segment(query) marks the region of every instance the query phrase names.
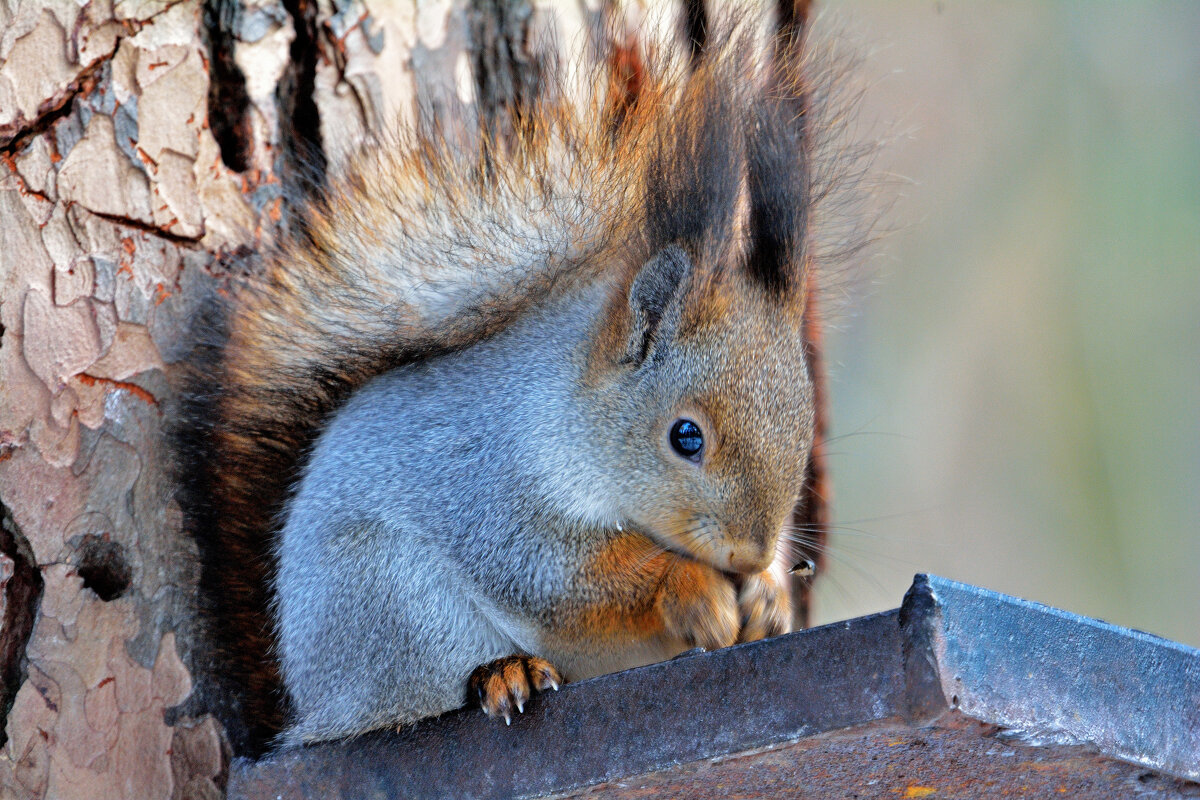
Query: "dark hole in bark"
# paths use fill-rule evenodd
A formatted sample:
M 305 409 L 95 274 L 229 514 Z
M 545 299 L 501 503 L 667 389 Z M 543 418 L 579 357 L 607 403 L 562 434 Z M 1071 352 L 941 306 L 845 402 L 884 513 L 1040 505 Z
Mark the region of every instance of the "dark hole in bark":
M 208 105 L 208 119 L 210 128 L 219 146 L 222 160 L 228 168 L 240 173 L 248 169 L 251 138 L 250 119 L 248 111 L 250 104 L 244 75 L 234 59 L 235 35 L 241 5 L 235 0 L 208 0 L 204 7 L 204 28 L 208 40 L 210 79 Z
M 125 557 L 123 547 L 104 536 L 89 533 L 81 538 L 76 550 L 74 560 L 77 572 L 86 588 L 90 589 L 105 602 L 111 601 L 123 595 L 129 588 L 132 576 L 132 571 Z
M 697 60 L 702 54 L 707 37 L 708 20 L 705 0 L 685 0 L 684 31 L 688 43 L 690 55 L 693 61 Z
M 521 126 L 537 100 L 543 65 L 529 47 L 530 24 L 534 14 L 533 4 L 526 0 L 472 0 L 468 10 L 471 55 L 477 92 L 476 101 L 482 127 L 499 140 L 511 137 Z
M 312 0 L 283 0 L 283 6 L 292 19 L 295 36 L 289 49 L 290 61 L 278 85 L 277 102 L 280 112 L 280 131 L 282 156 L 280 171 L 289 190 L 309 195 L 324 185 L 327 162 L 320 131 L 320 114 L 315 98 L 315 81 L 317 64 L 321 54 L 317 16 L 317 3 Z
M 36 565 L 30 545 L 19 530 L 6 507 L 0 502 L 0 588 L 3 597 L 2 618 L 0 625 L 0 739 L 0 747 L 7 743 L 6 722 L 17 692 L 26 677 L 25 652 L 37 613 L 43 589 L 42 575 Z

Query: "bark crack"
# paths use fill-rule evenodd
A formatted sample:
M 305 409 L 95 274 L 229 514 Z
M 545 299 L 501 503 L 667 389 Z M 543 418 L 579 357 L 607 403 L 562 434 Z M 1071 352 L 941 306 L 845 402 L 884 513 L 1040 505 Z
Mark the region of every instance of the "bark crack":
M 86 373 L 80 373 L 76 377 L 87 386 L 94 386 L 98 384 L 108 387 L 112 390 L 123 390 L 145 403 L 155 407 L 159 405 L 158 401 L 153 394 L 141 387 L 131 382 L 94 376 Z
M 43 580 L 36 565 L 33 552 L 27 540 L 19 530 L 8 509 L 0 501 L 0 584 L 3 594 L 2 624 L 0 624 L 0 747 L 7 742 L 7 719 L 18 691 L 27 676 L 26 650 L 37 614 L 43 590 Z
M 193 246 L 199 243 L 203 237 L 203 233 L 195 236 L 186 236 L 171 232 L 161 227 L 115 214 L 100 212 L 81 206 L 94 216 L 132 229 L 151 234 L 162 239 L 181 245 Z
M 124 33 L 116 36 L 112 48 L 81 67 L 75 78 L 60 91 L 43 102 L 33 120 L 20 116 L 12 122 L 0 127 L 0 153 L 16 155 L 32 139 L 47 132 L 54 124 L 72 113 L 75 99 L 90 94 L 97 84 L 102 68 L 114 57 L 124 38 L 134 35 L 175 6 L 189 0 L 173 0 L 162 5 L 158 11 L 142 20 L 119 20 Z M 78 29 L 73 35 L 78 35 Z
M 97 84 L 101 70 L 114 57 L 116 49 L 115 45 L 112 51 L 93 60 L 66 87 L 64 91 L 44 102 L 34 120 L 27 120 L 21 115 L 13 123 L 0 129 L 0 154 L 8 156 L 16 155 L 33 139 L 46 133 L 60 120 L 73 113 L 75 100 L 91 93 Z M 11 129 L 11 133 L 6 134 L 5 128 Z

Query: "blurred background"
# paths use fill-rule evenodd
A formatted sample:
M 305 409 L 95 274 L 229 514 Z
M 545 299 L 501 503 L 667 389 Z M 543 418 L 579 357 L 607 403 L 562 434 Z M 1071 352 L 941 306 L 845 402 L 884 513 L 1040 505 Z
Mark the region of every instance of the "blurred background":
M 864 126 L 894 136 L 878 158 L 878 167 L 902 178 L 888 223 L 896 228 L 839 300 L 829 340 L 834 437 L 831 448 L 837 522 L 829 563 L 817 583 L 817 623 L 896 606 L 916 571 L 930 571 L 1200 646 L 1200 305 L 1200 3 L 998 3 L 873 0 L 825 0 L 825 13 L 865 39 L 871 88 L 860 115 Z

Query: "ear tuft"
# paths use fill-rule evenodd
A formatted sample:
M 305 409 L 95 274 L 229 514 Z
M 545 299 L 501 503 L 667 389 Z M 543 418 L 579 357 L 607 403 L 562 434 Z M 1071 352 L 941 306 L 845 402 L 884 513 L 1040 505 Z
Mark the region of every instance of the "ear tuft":
M 692 264 L 686 253 L 677 245 L 670 245 L 662 250 L 645 264 L 634 278 L 629 295 L 631 322 L 626 360 L 639 364 L 645 362 L 652 352 L 663 353 L 663 347 L 674 335 L 681 317 L 682 297 L 686 293 L 692 272 Z
M 747 139 L 747 182 L 750 207 L 748 225 L 750 248 L 746 265 L 750 275 L 770 292 L 780 295 L 790 291 L 802 292 L 806 242 L 809 183 L 802 121 L 790 122 L 789 105 L 765 97 L 757 110 L 758 118 Z

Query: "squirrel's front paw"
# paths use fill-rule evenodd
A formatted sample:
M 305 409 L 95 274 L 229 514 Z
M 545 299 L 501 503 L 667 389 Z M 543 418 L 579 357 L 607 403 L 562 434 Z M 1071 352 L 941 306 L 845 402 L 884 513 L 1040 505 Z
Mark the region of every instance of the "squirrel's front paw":
M 737 594 L 730 580 L 714 569 L 698 562 L 682 559 L 670 566 L 658 602 L 666 633 L 690 647 L 701 647 L 710 650 L 735 644 L 739 628 Z
M 547 661 L 536 657 L 524 655 L 513 655 L 476 668 L 468 679 L 468 703 L 473 698 L 478 701 L 487 715 L 494 718 L 502 716 L 507 724 L 511 724 L 512 713 L 523 713 L 524 705 L 529 699 L 532 691 L 557 690 L 564 681 L 556 668 Z
M 738 594 L 738 605 L 741 627 L 738 636 L 738 642 L 747 642 L 790 632 L 792 619 L 790 594 L 787 585 L 768 569 L 745 579 Z

